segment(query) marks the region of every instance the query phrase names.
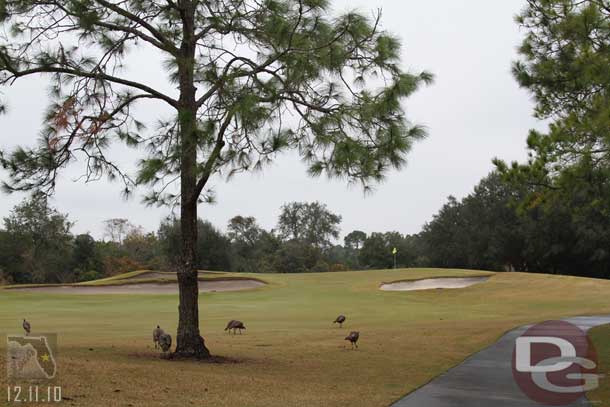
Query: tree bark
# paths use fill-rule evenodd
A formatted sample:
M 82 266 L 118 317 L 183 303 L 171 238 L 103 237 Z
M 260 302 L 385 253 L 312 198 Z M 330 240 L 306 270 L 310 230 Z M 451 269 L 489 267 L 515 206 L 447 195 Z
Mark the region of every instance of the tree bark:
M 179 301 L 179 320 L 177 338 L 176 354 L 181 357 L 206 358 L 211 356 L 199 331 L 198 284 L 198 277 L 196 268 L 197 210 L 198 197 L 196 193 L 197 187 L 197 120 L 196 91 L 194 84 L 194 68 L 195 50 L 194 27 L 194 7 L 191 1 L 180 1 L 183 24 L 183 36 L 178 64 L 180 82 L 179 119 L 180 126 L 181 182 L 181 259 L 178 269 Z

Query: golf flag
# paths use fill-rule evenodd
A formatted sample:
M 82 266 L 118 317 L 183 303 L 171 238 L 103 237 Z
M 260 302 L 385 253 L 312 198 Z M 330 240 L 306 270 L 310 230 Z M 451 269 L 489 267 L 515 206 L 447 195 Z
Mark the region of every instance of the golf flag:
M 393 248 L 392 254 L 395 255 L 397 254 L 397 249 L 395 248 Z

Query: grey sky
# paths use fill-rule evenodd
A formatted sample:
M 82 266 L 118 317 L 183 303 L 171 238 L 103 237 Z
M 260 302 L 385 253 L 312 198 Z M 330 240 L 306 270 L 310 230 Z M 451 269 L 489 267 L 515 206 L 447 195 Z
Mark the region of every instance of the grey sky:
M 358 228 L 367 232 L 396 230 L 402 233 L 416 233 L 444 203 L 448 195 L 463 197 L 471 191 L 476 183 L 492 169 L 491 158 L 498 157 L 508 160 L 524 160 L 527 129 L 542 126 L 532 116 L 532 104 L 527 93 L 519 88 L 510 74 L 510 67 L 522 34 L 512 18 L 524 5 L 524 1 L 457 0 L 416 1 L 404 0 L 333 1 L 336 11 L 355 7 L 361 11 L 383 9 L 383 28 L 403 38 L 404 65 L 414 71 L 425 69 L 435 74 L 436 82 L 409 99 L 406 105 L 409 120 L 428 126 L 429 138 L 416 144 L 403 171 L 390 173 L 386 182 L 376 187 L 375 193 L 365 196 L 359 187 L 348 187 L 344 182 L 309 178 L 295 155 L 284 155 L 262 173 L 237 175 L 229 184 L 217 178 L 212 183 L 217 194 L 217 204 L 200 206 L 200 216 L 223 228 L 231 217 L 237 214 L 255 216 L 263 227 L 274 228 L 281 204 L 291 201 L 321 201 L 343 216 L 342 231 L 346 233 Z M 169 209 L 144 207 L 137 196 L 126 202 L 120 195 L 120 185 L 101 182 L 86 185 L 80 182 L 70 182 L 80 174 L 78 167 L 67 172 L 57 189 L 53 204 L 76 221 L 75 233 L 90 231 L 97 237 L 102 237 L 102 220 L 115 217 L 124 217 L 148 230 L 155 230 L 160 220 L 169 213 Z M 46 101 L 45 81 L 33 79 L 15 86 L 5 95 L 9 103 L 9 115 L 0 116 L 0 148 L 35 142 Z M 0 216 L 5 216 L 25 195 L 0 195 Z M 138 76 L 148 78 L 150 64 L 141 62 L 132 69 Z M 134 152 L 119 151 L 120 161 L 132 164 L 140 157 Z M 153 106 L 143 115 L 154 118 L 155 110 Z

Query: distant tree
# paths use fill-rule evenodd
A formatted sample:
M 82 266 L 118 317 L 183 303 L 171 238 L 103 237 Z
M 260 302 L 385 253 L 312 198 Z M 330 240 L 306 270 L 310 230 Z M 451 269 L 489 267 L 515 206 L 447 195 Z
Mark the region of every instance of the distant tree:
M 230 261 L 230 255 L 231 251 L 230 240 L 219 230 L 209 222 L 198 220 L 198 233 L 199 239 L 197 243 L 197 263 L 199 268 L 205 270 L 229 271 L 231 266 Z
M 72 251 L 72 236 L 70 232 L 72 224 L 65 215 L 50 207 L 46 198 L 41 195 L 35 195 L 30 200 L 25 200 L 14 208 L 8 217 L 4 218 L 4 225 L 7 238 L 13 240 L 14 259 L 19 258 L 17 268 L 21 269 L 22 276 L 17 276 L 10 272 L 12 265 L 8 265 L 7 270 L 16 282 L 56 283 L 74 281 L 75 277 L 69 265 Z
M 358 260 L 358 256 L 356 250 L 339 245 L 335 245 L 323 252 L 324 260 L 329 265 L 329 271 L 339 271 L 356 270 L 360 268 Z
M 90 234 L 80 234 L 75 237 L 73 244 L 72 262 L 71 267 L 74 271 L 77 280 L 82 281 L 92 280 L 100 278 L 103 276 L 103 264 L 97 250 L 95 239 Z
M 396 263 L 396 267 L 409 267 L 414 266 L 417 258 L 422 258 L 423 254 L 421 249 L 415 241 L 417 237 L 407 235 L 403 236 L 400 232 L 393 231 L 393 232 L 378 233 L 378 232 L 373 233 L 366 238 L 359 253 L 359 263 L 366 268 L 385 269 L 394 267 L 394 261 L 393 250 L 397 248 Z
M 293 273 L 322 272 L 329 271 L 329 266 L 324 260 L 320 249 L 305 242 L 298 240 L 290 240 L 281 245 L 275 256 L 275 263 L 274 268 L 280 273 Z
M 335 248 L 334 253 L 330 253 L 334 263 L 341 263 L 350 269 L 361 269 L 360 256 L 360 251 L 367 237 L 366 233 L 358 230 L 354 230 L 344 237 L 344 246 L 342 251 Z
M 505 181 L 503 177 L 494 172 L 482 180 L 468 196 L 459 201 L 453 198 L 427 223 L 417 239 L 413 242 L 430 266 L 439 267 L 521 271 L 576 275 L 603 278 L 610 278 L 610 219 L 601 215 L 599 211 L 591 208 L 591 197 L 599 192 L 588 183 L 583 183 L 577 193 L 548 197 L 544 188 L 533 189 L 531 185 L 521 185 Z M 534 196 L 545 200 L 544 204 L 523 204 L 525 196 Z
M 30 248 L 31 240 L 24 234 L 15 235 L 4 230 L 0 230 L 0 266 L 3 270 L 4 279 L 11 283 L 32 283 L 34 279 L 32 274 L 33 270 L 25 261 L 28 255 Z
M 411 267 L 415 266 L 416 258 L 422 253 L 418 253 L 419 247 L 415 241 L 417 237 L 409 235 L 403 235 L 398 232 L 394 231 L 384 233 L 384 238 L 386 242 L 386 249 L 392 256 L 391 258 L 393 263 L 393 250 L 397 248 L 396 261 L 396 265 L 398 268 Z
M 405 235 L 404 240 L 404 247 L 401 256 L 405 257 L 404 264 L 409 267 L 431 267 L 431 262 L 425 249 L 425 245 L 421 236 L 421 233 L 413 235 Z
M 254 245 L 260 237 L 263 231 L 258 225 L 254 217 L 234 216 L 229 222 L 227 227 L 228 233 L 228 237 L 234 242 L 250 245 Z
M 118 244 L 122 244 L 125 237 L 134 226 L 126 219 L 120 218 L 112 218 L 104 221 L 104 235 L 110 239 L 110 241 L 114 242 Z
M 523 212 L 521 217 L 517 210 L 517 204 L 533 189 L 526 185 L 516 185 L 505 182 L 499 173 L 494 171 L 480 181 L 472 193 L 463 200 L 463 211 L 466 223 L 462 225 L 463 229 L 468 235 L 464 240 L 468 245 L 465 251 L 468 255 L 468 266 L 472 268 L 498 270 L 511 270 L 526 271 L 527 267 L 524 252 L 526 241 L 525 235 L 526 223 L 533 221 L 527 212 Z
M 227 225 L 228 235 L 231 241 L 231 270 L 238 272 L 261 272 L 261 263 L 264 257 L 271 255 L 276 245 L 271 242 L 276 238 L 258 226 L 255 217 L 234 216 Z M 265 271 L 275 271 L 273 268 L 273 261 L 266 259 Z M 273 245 L 269 249 L 269 243 Z
M 1 265 L 0 267 L 0 285 L 7 285 L 12 283 L 12 282 L 9 278 L 8 273 L 6 273 L 2 267 Z
M 312 245 L 318 248 L 328 248 L 331 244 L 331 239 L 336 239 L 339 235 L 339 225 L 341 221 L 341 216 L 334 214 L 327 209 L 326 205 L 316 202 L 310 203 L 292 202 L 282 206 L 281 213 L 279 217 L 277 229 L 280 236 L 286 240 L 292 240 L 304 242 Z
M 263 230 L 255 244 L 250 258 L 244 256 L 243 254 L 236 257 L 236 267 L 238 263 L 242 266 L 234 268 L 235 271 L 246 271 L 262 273 L 267 272 L 279 272 L 277 265 L 277 256 L 281 249 L 283 242 L 272 232 Z M 239 248 L 238 244 L 233 247 Z
M 132 227 L 127 233 L 123 239 L 121 247 L 124 251 L 126 255 L 139 264 L 141 268 L 152 269 L 163 267 L 163 259 L 160 253 L 161 251 L 160 244 L 157 237 L 154 233 L 146 233 L 142 227 Z
M 198 219 L 197 226 L 199 238 L 196 250 L 196 254 L 195 265 L 196 269 L 205 270 L 225 271 L 230 269 L 230 240 L 209 222 Z M 180 233 L 181 229 L 179 220 L 171 217 L 161 223 L 158 233 L 159 242 L 163 252 L 171 265 L 181 260 L 179 251 L 181 239 Z
M 344 243 L 346 247 L 352 249 L 359 250 L 362 246 L 367 237 L 366 233 L 358 230 L 354 230 L 344 237 Z
M 432 81 L 428 73 L 413 75 L 402 70 L 400 41 L 380 29 L 379 18 L 370 19 L 356 12 L 333 16 L 328 0 L 201 1 L 197 0 L 82 1 L 70 0 L 7 0 L 0 2 L 0 19 L 4 31 L 0 40 L 0 84 L 6 85 L 47 73 L 53 80 L 50 105 L 41 142 L 33 149 L 21 149 L 0 157 L 11 178 L 9 190 L 41 189 L 49 192 L 56 184 L 58 171 L 80 157 L 85 164 L 85 180 L 96 180 L 106 174 L 124 182 L 127 194 L 134 188 L 132 178 L 109 157 L 108 150 L 115 140 L 150 152 L 140 163 L 135 183 L 152 186 L 147 203 L 180 204 L 181 234 L 179 272 L 180 302 L 176 353 L 182 356 L 209 357 L 209 353 L 200 334 L 196 261 L 198 204 L 210 195 L 205 191 L 211 176 L 259 169 L 272 160 L 276 152 L 294 148 L 308 165 L 310 174 L 342 177 L 368 185 L 383 178 L 388 169 L 401 167 L 413 142 L 425 136 L 422 128 L 408 125 L 401 102 L 423 83 Z M 170 86 L 149 84 L 143 75 L 128 75 L 126 56 L 135 49 L 151 48 L 169 73 Z M 136 102 L 157 102 L 172 112 L 160 120 L 157 129 L 146 132 L 143 124 L 136 119 Z M 180 194 L 168 192 L 174 180 L 180 184 Z M 292 114 L 297 120 L 284 120 Z
M 385 237 L 383 233 L 372 232 L 365 240 L 359 254 L 359 261 L 362 266 L 372 269 L 382 269 L 391 268 L 393 263 L 393 258 Z
M 440 267 L 500 270 L 508 269 L 526 271 L 528 267 L 524 252 L 526 244 L 526 223 L 532 221 L 529 214 L 524 212 L 522 217 L 517 214 L 516 205 L 526 193 L 526 189 L 504 182 L 498 172 L 493 172 L 479 183 L 471 194 L 460 201 L 450 196 L 448 201 L 434 218 L 424 226 L 421 236 L 426 248 L 426 257 L 430 259 L 432 266 Z

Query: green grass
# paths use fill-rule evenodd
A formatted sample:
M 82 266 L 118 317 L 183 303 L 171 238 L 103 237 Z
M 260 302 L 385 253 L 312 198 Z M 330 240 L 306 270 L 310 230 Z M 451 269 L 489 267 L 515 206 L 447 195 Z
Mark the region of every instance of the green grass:
M 141 271 L 136 271 L 97 280 L 76 283 L 56 284 L 28 284 L 0 286 L 0 289 L 9 290 L 27 288 L 41 288 L 46 287 L 69 286 L 79 287 L 80 286 L 94 286 L 98 287 L 105 286 L 112 286 L 136 284 L 152 284 L 177 283 L 176 273 L 166 272 L 155 272 L 155 274 L 162 274 L 165 276 L 153 277 L 147 277 L 144 275 L 151 272 L 148 269 Z M 219 281 L 242 280 L 252 280 L 265 281 L 261 279 L 251 276 L 245 277 L 241 274 L 218 272 L 200 271 L 198 277 L 198 281 Z
M 598 365 L 599 374 L 605 375 L 600 380 L 600 387 L 594 391 L 590 392 L 588 395 L 589 400 L 595 403 L 595 407 L 610 407 L 610 325 L 605 325 L 591 329 L 589 335 L 596 349 L 599 362 Z
M 65 396 L 74 399 L 75 405 L 98 406 L 287 406 L 386 406 L 494 341 L 506 331 L 522 324 L 569 316 L 610 313 L 610 281 L 533 274 L 499 273 L 486 282 L 465 289 L 412 292 L 383 292 L 378 289 L 380 283 L 407 279 L 485 275 L 478 271 L 412 269 L 402 270 L 284 275 L 238 274 L 225 273 L 223 277 L 253 277 L 269 282 L 267 286 L 250 291 L 206 293 L 200 296 L 200 314 L 202 331 L 211 352 L 236 359 L 240 363 L 212 364 L 160 360 L 152 348 L 151 335 L 153 327 L 159 324 L 176 337 L 177 295 L 58 295 L 0 290 L 0 333 L 19 333 L 23 317 L 32 323 L 34 332 L 58 332 L 60 345 L 59 378 Z M 229 336 L 222 330 L 229 319 L 241 319 L 247 327 L 244 335 Z M 349 351 L 343 339 L 351 329 L 362 332 L 358 351 Z M 342 330 L 331 323 L 340 312 L 348 317 Z M 3 340 L 0 344 L 0 370 L 5 365 Z M 0 376 L 0 388 L 5 391 L 4 377 Z

